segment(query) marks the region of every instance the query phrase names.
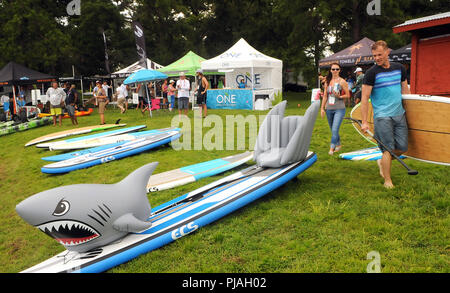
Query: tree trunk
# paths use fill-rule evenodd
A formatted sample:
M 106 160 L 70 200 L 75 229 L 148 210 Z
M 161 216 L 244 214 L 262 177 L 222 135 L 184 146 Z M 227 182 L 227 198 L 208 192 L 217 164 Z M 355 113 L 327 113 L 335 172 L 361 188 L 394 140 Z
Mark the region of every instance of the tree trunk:
M 361 38 L 361 20 L 359 10 L 360 1 L 358 0 L 353 0 L 352 13 L 352 32 L 353 42 L 356 42 L 360 40 Z

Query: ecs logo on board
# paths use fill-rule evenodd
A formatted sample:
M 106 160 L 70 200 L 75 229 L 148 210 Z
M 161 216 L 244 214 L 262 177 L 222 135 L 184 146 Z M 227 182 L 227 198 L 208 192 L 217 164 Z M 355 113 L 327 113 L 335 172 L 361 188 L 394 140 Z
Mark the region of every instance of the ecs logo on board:
M 177 229 L 172 232 L 172 239 L 175 240 L 176 240 L 195 231 L 199 228 L 194 222 L 192 222 L 188 224 L 181 227 Z

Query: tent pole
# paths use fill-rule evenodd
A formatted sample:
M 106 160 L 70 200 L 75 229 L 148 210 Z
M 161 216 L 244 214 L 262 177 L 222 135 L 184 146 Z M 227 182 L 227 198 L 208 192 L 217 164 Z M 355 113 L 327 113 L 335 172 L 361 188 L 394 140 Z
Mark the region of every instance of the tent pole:
M 16 96 L 15 85 L 13 85 L 13 91 L 14 105 L 13 103 L 14 109 L 14 113 L 12 114 L 17 114 L 17 109 Z
M 112 95 L 112 102 L 116 102 L 114 104 L 114 109 L 116 109 L 117 103 L 117 101 L 114 101 L 114 96 L 116 91 L 115 84 L 115 79 L 111 79 Z
M 253 104 L 253 111 L 255 108 L 255 96 L 254 87 L 255 89 L 254 85 L 255 79 L 254 71 L 254 67 L 252 64 L 251 73 L 252 76 L 251 77 L 252 88 Z
M 156 98 L 156 93 L 157 95 L 156 88 L 156 81 L 153 81 L 154 90 L 155 96 L 155 100 Z
M 81 103 L 83 107 L 84 105 L 84 91 L 83 82 L 83 78 L 81 75 L 80 79 L 81 85 L 80 84 L 81 88 Z
M 144 83 L 146 90 L 147 99 L 148 103 L 149 111 L 149 115 L 152 119 L 152 117 L 151 102 L 149 96 L 148 87 L 148 83 Z

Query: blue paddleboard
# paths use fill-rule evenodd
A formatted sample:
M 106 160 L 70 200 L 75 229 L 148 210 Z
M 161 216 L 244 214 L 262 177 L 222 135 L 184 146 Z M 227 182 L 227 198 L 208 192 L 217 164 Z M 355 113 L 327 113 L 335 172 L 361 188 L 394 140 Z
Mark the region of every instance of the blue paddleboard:
M 104 132 L 94 134 L 90 135 L 73 138 L 59 141 L 42 143 L 37 145 L 36 146 L 36 147 L 41 148 L 50 148 L 55 145 L 66 143 L 80 142 L 84 140 L 113 136 L 127 133 L 137 131 L 141 129 L 146 128 L 146 125 L 140 125 L 138 126 L 130 127 Z
M 166 133 L 175 129 L 164 129 L 159 130 L 153 130 L 137 132 L 127 134 L 130 140 L 115 139 L 116 136 L 111 136 L 104 139 L 109 140 L 114 143 L 108 144 L 90 148 L 62 154 L 48 157 L 41 158 L 42 160 L 47 161 L 54 162 L 58 162 L 71 159 L 85 155 L 90 154 L 96 153 L 104 150 L 122 145 L 130 141 L 152 135 Z
M 79 253 L 65 251 L 23 272 L 26 273 L 53 273 L 60 272 L 97 273 L 105 271 L 172 242 L 192 233 L 201 228 L 239 209 L 264 196 L 295 178 L 314 164 L 317 160 L 316 154 L 309 152 L 307 156 L 303 161 L 277 168 L 262 168 L 255 165 L 238 172 L 153 208 L 149 220 L 153 223 L 150 228 L 139 233 L 130 233 L 120 240 L 88 252 Z M 66 228 L 66 233 L 70 233 L 70 228 Z
M 181 136 L 181 132 L 179 128 L 175 128 L 170 131 L 147 136 L 128 142 L 122 144 L 117 146 L 113 146 L 99 151 L 85 154 L 66 160 L 47 165 L 41 168 L 41 172 L 49 174 L 54 174 L 67 173 L 72 171 L 86 168 L 116 160 L 144 152 L 168 143 L 179 138 Z

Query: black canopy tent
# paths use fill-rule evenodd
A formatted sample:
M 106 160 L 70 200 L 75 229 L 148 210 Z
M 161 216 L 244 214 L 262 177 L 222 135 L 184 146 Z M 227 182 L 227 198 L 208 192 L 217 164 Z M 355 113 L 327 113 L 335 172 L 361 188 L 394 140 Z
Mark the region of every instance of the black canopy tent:
M 56 78 L 50 75 L 46 74 L 36 71 L 14 62 L 10 62 L 0 70 L 0 86 L 12 86 L 13 93 L 14 99 L 14 106 L 15 112 L 17 108 L 16 101 L 16 93 L 15 86 L 28 85 L 39 83 L 45 84 L 49 82 L 56 81 Z
M 411 61 L 411 44 L 409 44 L 396 50 L 394 50 L 390 53 L 389 58 L 390 61 L 402 63 L 410 63 Z
M 39 72 L 28 68 L 22 65 L 18 64 L 14 62 L 9 62 L 4 68 L 0 70 L 0 85 L 25 85 L 39 83 L 44 83 L 54 81 L 56 81 L 56 78 L 50 75 Z
M 373 65 L 374 61 L 371 49 L 371 47 L 374 41 L 366 37 L 349 47 L 319 61 L 319 68 L 325 68 L 330 67 L 332 63 L 338 63 L 342 67 L 353 67 L 363 65 Z

